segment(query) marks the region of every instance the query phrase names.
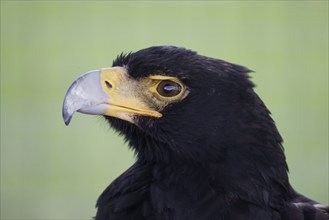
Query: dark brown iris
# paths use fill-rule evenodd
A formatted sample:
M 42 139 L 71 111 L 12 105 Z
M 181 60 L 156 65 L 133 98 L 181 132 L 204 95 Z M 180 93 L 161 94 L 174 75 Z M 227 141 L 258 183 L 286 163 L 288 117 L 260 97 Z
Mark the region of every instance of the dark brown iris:
M 177 83 L 170 80 L 165 80 L 161 82 L 160 82 L 157 88 L 157 92 L 162 96 L 167 97 L 173 97 L 179 94 L 180 94 L 181 90 L 182 90 L 181 86 Z

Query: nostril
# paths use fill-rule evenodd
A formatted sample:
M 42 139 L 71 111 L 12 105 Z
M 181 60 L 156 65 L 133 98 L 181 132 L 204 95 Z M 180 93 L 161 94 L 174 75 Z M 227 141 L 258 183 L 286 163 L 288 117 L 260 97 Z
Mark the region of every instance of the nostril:
M 105 83 L 108 89 L 111 89 L 112 88 L 112 84 L 107 81 L 105 81 Z

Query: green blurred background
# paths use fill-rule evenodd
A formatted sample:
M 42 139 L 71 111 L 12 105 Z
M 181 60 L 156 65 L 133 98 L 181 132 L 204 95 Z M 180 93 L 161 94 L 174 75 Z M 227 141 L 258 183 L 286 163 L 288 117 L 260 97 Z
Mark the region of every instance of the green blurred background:
M 138 50 L 153 45 L 176 45 L 193 49 L 204 55 L 219 58 L 246 66 L 255 71 L 252 76 L 257 86 L 256 91 L 268 106 L 285 141 L 284 146 L 290 170 L 290 180 L 297 190 L 318 201 L 328 204 L 328 1 L 217 1 L 206 2 L 188 1 L 181 2 L 119 1 L 114 2 L 100 1 L 1 1 L 1 219 L 89 219 L 95 215 L 95 202 L 102 190 L 116 177 L 130 166 L 134 160 L 133 154 L 123 142 L 122 137 L 118 137 L 100 117 L 75 114 L 69 128 L 65 126 L 61 117 L 62 100 L 70 84 L 80 75 L 90 70 L 109 66 L 118 53 Z

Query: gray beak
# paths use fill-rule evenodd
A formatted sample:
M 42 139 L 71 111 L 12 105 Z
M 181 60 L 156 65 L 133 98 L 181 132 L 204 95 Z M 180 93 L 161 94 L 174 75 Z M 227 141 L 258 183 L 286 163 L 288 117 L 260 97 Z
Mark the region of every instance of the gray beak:
M 107 103 L 109 99 L 107 95 L 103 90 L 101 84 L 101 70 L 94 70 L 87 73 L 81 76 L 76 80 L 72 83 L 65 96 L 62 109 L 62 113 L 65 124 L 67 125 L 69 124 L 74 113 L 77 112 L 88 114 L 97 115 L 103 114 L 107 108 Z

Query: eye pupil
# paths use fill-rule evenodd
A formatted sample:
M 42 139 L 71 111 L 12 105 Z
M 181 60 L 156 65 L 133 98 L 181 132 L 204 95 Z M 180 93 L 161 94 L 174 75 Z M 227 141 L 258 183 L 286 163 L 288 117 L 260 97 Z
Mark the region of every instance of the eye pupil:
M 178 83 L 168 80 L 165 80 L 160 83 L 159 84 L 157 88 L 157 92 L 162 96 L 167 97 L 172 97 L 177 95 L 180 94 L 182 88 L 181 87 Z
M 174 89 L 175 91 L 176 87 L 172 85 L 168 84 L 163 87 L 163 91 L 168 94 L 169 93 L 171 93 Z

